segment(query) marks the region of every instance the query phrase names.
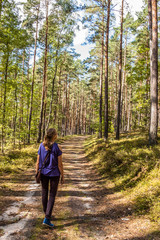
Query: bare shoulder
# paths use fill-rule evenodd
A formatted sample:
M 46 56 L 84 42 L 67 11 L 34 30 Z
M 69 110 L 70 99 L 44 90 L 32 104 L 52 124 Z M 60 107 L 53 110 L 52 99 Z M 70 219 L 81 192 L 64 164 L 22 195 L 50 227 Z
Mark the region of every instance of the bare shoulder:
M 59 149 L 62 151 L 62 146 L 58 144 Z

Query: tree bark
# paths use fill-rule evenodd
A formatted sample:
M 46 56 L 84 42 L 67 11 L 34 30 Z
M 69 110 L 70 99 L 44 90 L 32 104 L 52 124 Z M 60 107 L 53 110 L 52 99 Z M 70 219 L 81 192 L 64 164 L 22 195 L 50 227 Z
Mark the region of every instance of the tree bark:
M 158 36 L 157 9 L 157 0 L 152 0 L 151 5 L 152 3 L 152 40 L 150 48 L 151 48 L 151 72 L 150 91 L 151 106 L 150 117 L 150 121 L 149 138 L 149 142 L 152 146 L 153 145 L 157 143 L 157 139 L 158 121 Z
M 121 102 L 121 109 L 123 121 L 123 126 L 122 128 L 124 132 L 126 129 L 126 120 L 125 113 L 126 105 L 125 107 L 126 102 L 125 100 L 125 96 L 126 90 L 125 92 L 126 84 L 126 67 L 127 51 L 127 31 L 126 33 L 125 42 L 124 57 L 124 68 L 122 82 L 122 87 Z
M 130 131 L 131 130 L 132 120 L 132 88 L 131 86 L 129 93 L 129 103 L 128 116 L 127 127 L 127 131 Z
M 48 42 L 48 0 L 45 1 L 46 7 L 46 26 L 45 47 L 44 65 L 43 78 L 42 96 L 41 104 L 41 108 L 40 119 L 39 126 L 38 131 L 39 129 L 37 142 L 39 143 L 41 139 L 41 134 L 42 136 L 41 132 L 42 128 L 43 120 L 45 121 L 44 110 L 45 105 L 46 89 L 47 72 L 47 58 Z
M 32 80 L 31 93 L 30 108 L 29 118 L 28 129 L 28 143 L 30 143 L 31 126 L 32 116 L 33 104 L 34 88 L 35 71 L 35 69 L 36 55 L 37 45 L 38 29 L 39 13 L 39 11 L 40 5 L 38 5 L 37 14 L 36 29 L 35 43 L 34 50 L 34 58 L 33 65 Z
M 55 82 L 57 74 L 58 65 L 57 64 L 58 50 L 56 52 L 56 58 L 55 67 L 55 71 L 52 83 L 52 92 L 50 104 L 49 113 L 48 119 L 46 127 L 46 131 L 49 127 L 50 119 L 52 111 L 52 107 L 54 94 L 54 90 Z
M 107 24 L 106 35 L 105 52 L 105 112 L 104 125 L 105 123 L 104 137 L 105 141 L 108 137 L 108 53 L 109 37 L 109 31 L 110 15 L 110 6 L 111 0 L 108 0 L 107 19 Z
M 15 111 L 13 123 L 13 132 L 14 144 L 14 148 L 16 144 L 16 131 L 17 117 L 18 104 L 17 93 L 17 85 L 16 83 L 15 92 L 15 105 L 14 103 L 15 107 L 14 105 Z M 18 69 L 18 64 L 15 71 L 15 81 L 17 79 Z M 18 53 L 17 54 L 18 56 Z
M 102 138 L 102 101 L 103 85 L 103 67 L 104 51 L 104 0 L 102 0 L 102 8 L 103 8 L 102 12 L 103 10 L 102 15 L 103 13 L 102 18 L 102 33 L 101 48 L 101 59 L 100 74 L 100 89 L 99 104 L 99 138 Z
M 68 103 L 67 105 L 68 99 L 68 85 L 67 87 L 68 83 L 68 76 L 66 73 L 65 80 L 65 88 L 66 90 L 65 94 L 66 92 L 65 101 L 66 99 L 65 104 L 65 137 L 67 135 L 68 123 L 67 114 L 68 116 Z
M 8 73 L 9 57 L 9 51 L 7 54 L 7 56 L 5 70 L 4 85 L 4 89 L 3 104 L 3 108 L 2 123 L 2 141 L 1 150 L 3 154 L 4 152 L 5 136 L 6 120 L 6 104 L 7 88 Z M 8 46 L 7 45 L 7 49 L 8 51 Z
M 0 20 L 1 18 L 2 6 L 2 0 L 0 0 Z
M 119 85 L 118 100 L 118 106 L 117 121 L 116 139 L 119 139 L 120 135 L 120 131 L 121 117 L 121 93 L 122 77 L 122 45 L 123 29 L 123 8 L 124 0 L 122 0 L 122 4 L 121 17 L 121 26 L 120 41 L 120 48 L 119 63 Z

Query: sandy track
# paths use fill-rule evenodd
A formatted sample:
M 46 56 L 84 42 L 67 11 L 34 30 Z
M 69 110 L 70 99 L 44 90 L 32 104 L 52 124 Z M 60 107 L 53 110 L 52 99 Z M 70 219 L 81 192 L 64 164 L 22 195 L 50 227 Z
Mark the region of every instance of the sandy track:
M 114 193 L 112 186 L 107 185 L 104 180 L 96 171 L 92 165 L 85 156 L 83 145 L 85 138 L 78 136 L 68 140 L 62 144 L 63 152 L 63 157 L 65 176 L 65 184 L 59 187 L 58 193 L 53 213 L 53 221 L 55 225 L 55 230 L 48 230 L 43 226 L 39 229 L 35 239 L 39 240 L 44 239 L 51 240 L 78 240 L 82 239 L 89 240 L 103 240 L 107 239 L 112 240 L 150 240 L 148 239 L 156 240 L 160 239 L 159 237 L 154 237 L 148 233 L 150 222 L 148 219 L 133 216 L 131 205 L 120 193 Z M 39 215 L 43 216 L 41 211 L 38 206 L 40 205 L 40 189 L 34 184 L 28 186 L 28 190 L 24 199 L 19 204 L 19 210 L 23 204 L 25 210 L 20 212 L 14 202 L 12 206 L 18 209 L 14 213 L 14 217 L 20 217 L 15 223 L 6 224 L 0 228 L 4 230 L 4 234 L 0 239 L 23 239 L 30 239 L 31 236 L 28 233 L 28 229 L 33 227 L 33 233 L 36 219 Z M 7 235 L 8 229 L 15 228 L 15 231 L 11 231 L 9 236 Z M 4 217 L 8 210 L 8 216 L 9 214 L 9 208 L 1 217 Z M 24 202 L 27 197 L 29 198 L 28 204 Z M 38 222 L 42 223 L 43 218 Z M 38 193 L 34 196 L 36 191 Z M 11 216 L 13 213 L 10 212 Z
M 121 193 L 114 193 L 112 188 L 106 184 L 104 180 L 97 172 L 85 156 L 83 145 L 85 137 L 76 137 L 66 142 L 62 145 L 64 154 L 63 154 L 65 174 L 66 182 L 64 186 L 60 187 L 55 208 L 56 212 L 57 228 L 63 230 L 59 236 L 59 238 L 72 240 L 77 239 L 96 240 L 112 239 L 116 240 L 151 239 L 160 239 L 160 238 L 151 238 L 147 233 L 151 222 L 148 219 L 136 217 L 132 215 L 131 203 L 124 198 L 123 198 Z M 59 209 L 67 211 L 61 219 L 58 214 Z M 58 220 L 62 221 L 60 226 Z

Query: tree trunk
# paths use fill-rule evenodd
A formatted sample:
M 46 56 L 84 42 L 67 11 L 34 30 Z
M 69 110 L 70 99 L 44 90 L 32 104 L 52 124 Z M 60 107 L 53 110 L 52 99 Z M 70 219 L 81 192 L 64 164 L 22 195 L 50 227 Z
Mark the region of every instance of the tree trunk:
M 13 123 L 13 132 L 14 144 L 14 148 L 16 144 L 16 131 L 17 117 L 18 104 L 17 93 L 17 85 L 16 83 L 15 92 L 15 105 L 14 103 L 15 106 L 14 107 L 15 111 Z M 15 71 L 15 81 L 17 79 L 18 69 L 18 64 Z
M 47 75 L 46 78 L 46 84 L 45 91 L 44 104 L 43 119 L 42 135 L 42 139 L 44 139 L 45 134 L 46 130 L 46 118 L 47 104 Z
M 104 0 L 102 0 L 102 8 L 103 8 L 102 12 L 103 10 L 102 15 L 103 13 L 102 20 L 102 34 L 101 49 L 101 59 L 100 74 L 100 89 L 99 104 L 100 104 L 99 107 L 99 138 L 102 138 L 102 101 L 103 85 L 103 67 L 104 51 Z
M 3 108 L 2 123 L 2 141 L 1 150 L 3 154 L 4 152 L 5 136 L 6 120 L 6 104 L 7 88 L 8 72 L 9 57 L 9 53 L 7 54 L 6 65 L 5 69 L 4 86 L 4 93 L 3 104 Z M 7 48 L 8 50 L 8 45 Z
M 39 131 L 38 133 L 38 137 L 37 142 L 39 143 L 41 139 L 41 134 L 43 119 L 45 120 L 44 111 L 45 100 L 46 92 L 46 87 L 47 71 L 47 53 L 48 47 L 47 49 L 48 41 L 48 0 L 45 1 L 46 7 L 46 28 L 45 45 L 45 50 L 44 63 L 43 80 L 42 94 L 41 107 L 40 119 L 38 131 Z
M 65 82 L 65 87 L 66 91 L 65 94 L 66 92 L 65 101 L 66 99 L 65 104 L 65 137 L 67 135 L 68 123 L 67 114 L 68 116 L 68 104 L 67 106 L 68 98 L 68 87 L 67 89 L 68 81 L 68 76 L 66 73 Z
M 126 129 L 126 125 L 125 110 L 125 106 L 126 102 L 125 100 L 125 96 L 126 90 L 125 92 L 126 82 L 126 69 L 125 71 L 126 66 L 127 50 L 127 30 L 126 33 L 125 42 L 124 57 L 124 68 L 122 82 L 122 87 L 121 102 L 121 109 L 123 122 L 123 126 L 122 128 L 124 132 Z
M 131 125 L 132 121 L 132 87 L 130 88 L 129 97 L 129 103 L 128 116 L 127 127 L 127 131 L 130 131 L 131 129 L 131 127 L 132 123 Z
M 149 143 L 152 145 L 157 143 L 157 139 L 158 121 L 158 32 L 157 13 L 157 0 L 152 0 L 152 40 L 150 48 L 151 48 L 151 72 L 150 91 L 151 105 L 150 120 L 149 139 Z
M 105 123 L 104 137 L 105 141 L 108 137 L 108 53 L 109 37 L 109 31 L 110 15 L 110 6 L 111 0 L 108 0 L 107 19 L 106 37 L 105 50 L 105 112 L 104 125 Z
M 119 85 L 118 100 L 118 107 L 117 120 L 117 124 L 116 139 L 119 139 L 120 132 L 121 116 L 121 93 L 122 77 L 122 45 L 123 29 L 123 8 L 124 0 L 122 0 L 122 9 L 121 13 L 122 11 L 121 18 L 121 26 L 120 41 L 120 48 L 119 63 Z
M 50 104 L 49 113 L 48 119 L 46 127 L 46 131 L 49 127 L 50 119 L 52 111 L 52 107 L 54 94 L 54 90 L 55 82 L 57 74 L 58 64 L 57 66 L 58 54 L 58 48 L 56 51 L 56 56 L 55 67 L 55 71 L 52 83 L 52 92 Z M 58 45 L 59 47 L 59 44 Z
M 1 18 L 2 6 L 2 0 L 0 0 L 0 20 Z
M 33 65 L 32 80 L 31 93 L 30 108 L 29 118 L 28 129 L 28 143 L 30 143 L 30 136 L 31 132 L 30 134 L 31 128 L 32 114 L 33 104 L 33 100 L 34 90 L 34 86 L 35 70 L 36 55 L 37 45 L 38 29 L 39 13 L 40 4 L 39 6 L 38 4 L 37 14 L 36 29 L 35 43 L 34 50 L 34 58 Z
M 60 119 L 60 115 L 62 115 L 62 110 L 61 95 L 61 79 L 62 67 L 60 66 L 59 78 L 58 85 L 58 108 L 59 106 L 58 110 L 59 108 L 58 124 L 58 132 L 61 132 L 61 127 L 62 129 L 60 122 L 61 122 Z
M 18 102 L 17 99 L 18 101 L 17 96 L 17 86 L 16 84 L 15 93 L 15 110 L 14 123 L 13 135 L 14 137 L 14 147 L 16 144 L 16 129 L 17 115 L 18 106 Z

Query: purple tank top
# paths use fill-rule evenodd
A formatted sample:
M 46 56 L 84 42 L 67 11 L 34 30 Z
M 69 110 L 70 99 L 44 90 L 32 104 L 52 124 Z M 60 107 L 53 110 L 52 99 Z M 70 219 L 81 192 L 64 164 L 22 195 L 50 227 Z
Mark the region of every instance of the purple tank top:
M 62 151 L 59 148 L 57 143 L 54 143 L 51 150 L 50 156 L 46 161 L 44 167 L 42 169 L 41 173 L 44 175 L 52 177 L 56 176 L 60 176 L 60 172 L 58 168 L 58 156 L 62 155 Z M 40 170 L 44 161 L 48 151 L 45 148 L 42 142 L 39 147 L 38 154 L 39 156 L 40 154 L 39 163 L 39 168 Z

